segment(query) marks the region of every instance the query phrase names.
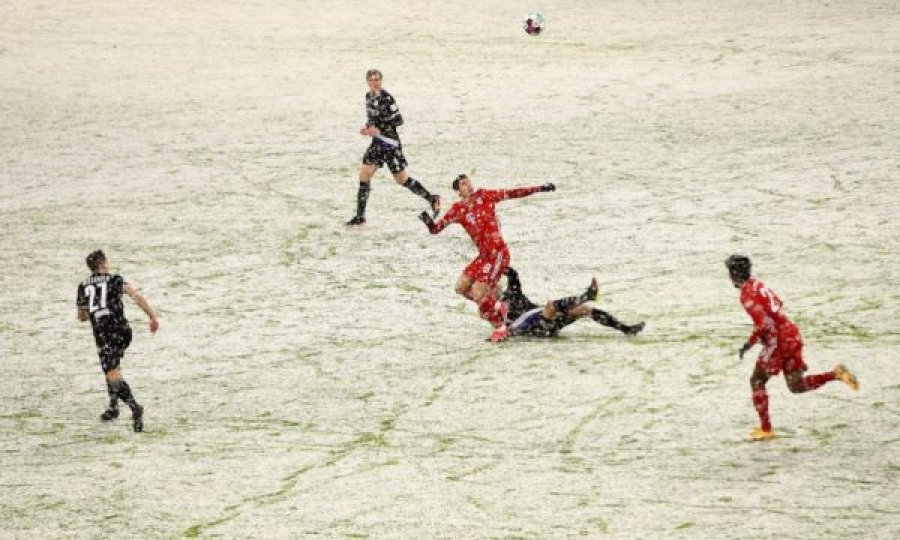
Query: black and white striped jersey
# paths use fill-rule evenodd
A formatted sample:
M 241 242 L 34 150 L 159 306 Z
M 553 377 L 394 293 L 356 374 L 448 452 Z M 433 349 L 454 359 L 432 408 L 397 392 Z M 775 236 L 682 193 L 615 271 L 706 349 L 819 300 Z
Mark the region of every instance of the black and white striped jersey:
M 77 308 L 88 312 L 95 336 L 125 328 L 128 322 L 125 316 L 122 296 L 127 282 L 121 275 L 99 274 L 90 275 L 78 285 L 76 300 Z
M 403 124 L 403 119 L 395 100 L 391 94 L 384 90 L 378 93 L 367 92 L 365 97 L 367 118 L 367 125 L 377 127 L 383 136 L 393 139 L 400 140 L 396 129 Z

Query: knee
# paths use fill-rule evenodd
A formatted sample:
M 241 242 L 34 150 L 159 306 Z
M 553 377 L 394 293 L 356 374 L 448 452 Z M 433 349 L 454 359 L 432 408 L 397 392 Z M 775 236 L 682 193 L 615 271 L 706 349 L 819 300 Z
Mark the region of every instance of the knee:
M 544 305 L 542 313 L 545 318 L 549 319 L 553 319 L 556 315 L 556 310 L 552 302 L 549 301 Z
M 791 381 L 789 380 L 787 385 L 790 392 L 796 394 L 803 393 L 806 391 L 806 387 L 802 380 L 797 380 Z

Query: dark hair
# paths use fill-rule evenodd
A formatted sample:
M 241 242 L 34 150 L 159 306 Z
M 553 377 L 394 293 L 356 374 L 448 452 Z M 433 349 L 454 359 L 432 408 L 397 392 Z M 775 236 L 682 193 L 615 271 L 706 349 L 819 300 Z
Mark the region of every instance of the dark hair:
M 86 263 L 89 268 L 92 272 L 98 272 L 100 267 L 101 263 L 107 259 L 104 253 L 101 249 L 97 249 L 89 254 L 86 258 Z
M 366 80 L 375 75 L 377 75 L 379 79 L 383 79 L 383 75 L 381 71 L 377 69 L 369 69 L 366 73 Z
M 452 187 L 454 191 L 458 191 L 459 185 L 462 179 L 467 178 L 467 175 L 464 173 L 460 173 L 454 180 L 452 184 Z
M 752 265 L 750 258 L 744 255 L 734 254 L 726 258 L 725 265 L 728 270 L 731 277 L 740 281 L 745 281 L 750 278 Z

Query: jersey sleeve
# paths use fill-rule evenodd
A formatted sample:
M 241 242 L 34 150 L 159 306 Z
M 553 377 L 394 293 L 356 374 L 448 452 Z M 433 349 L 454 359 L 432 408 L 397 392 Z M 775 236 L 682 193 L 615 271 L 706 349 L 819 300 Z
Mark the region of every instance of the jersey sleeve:
M 403 119 L 396 102 L 392 95 L 388 94 L 387 97 L 387 112 L 384 121 L 385 124 L 395 128 L 403 125 Z
M 121 295 L 124 293 L 124 288 L 128 285 L 128 281 L 122 276 L 117 274 L 113 278 L 113 290 L 116 294 Z
M 751 290 L 741 296 L 741 301 L 744 308 L 753 321 L 754 328 L 747 340 L 750 345 L 755 344 L 766 330 L 765 322 L 766 318 L 766 309 L 765 304 L 756 292 Z
M 440 219 L 428 227 L 431 234 L 438 234 L 450 224 L 458 222 L 463 214 L 463 208 L 459 203 L 455 203 L 447 213 Z
M 76 307 L 79 309 L 88 309 L 88 300 L 84 292 L 84 284 L 79 284 L 77 288 L 76 297 Z
M 540 186 L 533 186 L 531 187 L 522 187 L 500 190 L 485 190 L 488 199 L 494 202 L 498 202 L 503 200 L 521 198 L 531 195 L 540 191 Z

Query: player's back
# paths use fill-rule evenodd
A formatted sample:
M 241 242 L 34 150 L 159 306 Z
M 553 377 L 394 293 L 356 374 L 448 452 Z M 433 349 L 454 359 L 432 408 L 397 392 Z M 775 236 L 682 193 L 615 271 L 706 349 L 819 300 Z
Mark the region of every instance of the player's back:
M 784 311 L 782 301 L 779 296 L 762 282 L 752 277 L 741 287 L 741 303 L 757 326 L 761 326 L 770 331 L 779 333 L 796 327 Z
M 122 275 L 99 273 L 88 277 L 78 285 L 77 304 L 79 308 L 87 310 L 95 333 L 101 331 L 122 327 L 127 324 L 122 297 L 126 283 Z

